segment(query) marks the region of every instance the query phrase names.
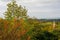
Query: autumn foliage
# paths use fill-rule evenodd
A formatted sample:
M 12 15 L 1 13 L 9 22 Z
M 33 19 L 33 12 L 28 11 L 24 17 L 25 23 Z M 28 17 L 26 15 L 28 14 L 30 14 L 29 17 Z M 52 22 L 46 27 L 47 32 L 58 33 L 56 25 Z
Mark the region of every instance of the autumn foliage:
M 35 37 L 36 36 L 36 37 L 41 37 L 41 36 L 38 36 L 38 34 L 41 35 L 44 37 L 43 35 L 46 35 L 46 34 L 42 34 L 42 33 L 45 33 L 45 30 L 47 33 L 49 33 L 48 35 L 51 33 L 52 33 L 52 35 L 54 35 L 55 36 L 56 35 L 56 37 L 58 36 L 58 33 L 56 34 L 54 33 L 55 31 L 54 31 L 55 29 L 52 28 L 53 27 L 52 22 L 50 22 L 48 23 L 48 22 L 40 22 L 40 21 L 34 19 L 28 19 L 27 21 L 22 18 L 19 20 L 14 19 L 9 21 L 9 20 L 6 20 L 6 19 L 0 19 L 0 40 L 33 40 L 34 39 L 34 40 L 38 40 L 33 38 L 33 35 Z M 54 38 L 53 36 L 51 37 Z M 32 37 L 33 39 L 31 39 Z M 55 39 L 52 39 L 55 40 Z M 54 33 L 54 34 L 53 33 Z M 57 38 L 56 38 L 57 39 Z
M 25 29 L 23 24 L 24 24 L 24 21 L 22 19 L 21 20 L 14 20 L 12 23 L 11 21 L 7 21 L 8 20 L 2 19 L 0 20 L 0 37 L 1 39 L 3 38 L 4 40 L 6 37 L 9 37 L 9 36 L 13 37 L 15 39 L 15 37 L 19 38 L 24 35 L 28 31 Z M 23 23 L 23 24 L 22 24 Z

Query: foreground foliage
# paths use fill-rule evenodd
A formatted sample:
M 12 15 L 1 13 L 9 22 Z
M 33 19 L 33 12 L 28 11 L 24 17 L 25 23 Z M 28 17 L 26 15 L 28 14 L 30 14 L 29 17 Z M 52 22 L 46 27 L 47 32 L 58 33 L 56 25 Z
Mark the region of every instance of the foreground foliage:
M 46 23 L 43 22 L 40 23 L 40 21 L 37 21 L 37 20 L 30 20 L 30 19 L 28 21 L 23 20 L 22 18 L 21 20 L 16 20 L 14 19 L 13 23 L 11 24 L 11 21 L 8 21 L 4 19 L 0 19 L 0 40 L 59 40 L 60 39 L 60 30 L 57 29 L 52 29 L 52 25 L 51 25 L 52 23 L 50 25 L 46 24 L 46 23 L 48 23 L 47 21 Z M 31 21 L 31 22 L 30 22 Z M 13 24 L 13 25 L 12 25 Z M 45 24 L 46 24 L 46 25 Z M 48 25 L 48 26 L 47 25 Z M 48 30 L 49 29 L 49 30 Z

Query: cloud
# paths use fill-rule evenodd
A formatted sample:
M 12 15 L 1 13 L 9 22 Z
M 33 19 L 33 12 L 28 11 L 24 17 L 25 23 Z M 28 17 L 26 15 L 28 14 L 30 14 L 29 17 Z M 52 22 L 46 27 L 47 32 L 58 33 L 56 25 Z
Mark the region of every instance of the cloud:
M 41 18 L 59 18 L 60 16 L 60 0 L 17 0 L 19 1 L 15 0 L 18 2 L 16 3 L 23 6 L 27 6 L 26 7 L 28 10 L 28 15 L 31 17 L 36 16 L 34 17 Z M 0 11 L 4 12 L 6 9 L 6 4 L 10 1 L 12 0 L 0 0 Z
M 0 0 L 0 1 L 4 2 L 8 2 L 13 0 Z

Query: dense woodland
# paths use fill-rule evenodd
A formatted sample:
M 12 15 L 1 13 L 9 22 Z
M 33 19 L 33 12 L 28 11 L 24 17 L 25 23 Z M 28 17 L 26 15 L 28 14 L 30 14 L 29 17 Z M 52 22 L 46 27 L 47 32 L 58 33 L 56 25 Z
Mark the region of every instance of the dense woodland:
M 0 18 L 0 40 L 60 40 L 60 21 L 55 21 L 57 22 L 53 21 L 44 21 L 34 18 L 36 19 L 32 18 L 29 18 L 28 14 L 27 16 L 27 12 L 26 8 L 21 6 L 21 4 L 19 7 L 17 3 L 16 5 L 16 1 L 13 1 L 7 4 L 7 9 L 4 14 L 5 16 L 4 20 L 3 18 Z

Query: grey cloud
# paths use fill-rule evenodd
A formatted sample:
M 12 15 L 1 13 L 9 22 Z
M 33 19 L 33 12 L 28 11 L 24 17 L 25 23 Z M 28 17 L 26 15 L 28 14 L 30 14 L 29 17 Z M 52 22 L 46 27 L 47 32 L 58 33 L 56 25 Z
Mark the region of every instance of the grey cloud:
M 60 16 L 59 12 L 60 14 L 59 10 L 60 12 L 60 5 L 59 7 L 60 3 L 59 0 L 38 0 L 35 2 L 23 2 L 23 1 L 19 3 L 23 3 L 21 4 L 27 7 L 29 12 L 28 13 L 29 16 L 32 17 L 34 16 L 38 18 L 56 18 L 60 17 L 59 14 Z
M 26 7 L 28 10 L 28 15 L 31 17 L 36 16 L 34 17 L 41 18 L 59 18 L 60 16 L 60 0 L 37 0 L 34 2 L 28 2 L 30 1 L 26 2 L 23 2 L 23 0 L 20 1 L 20 0 L 16 2 L 20 5 L 26 6 Z M 0 10 L 0 11 L 4 11 L 6 8 L 6 6 L 2 6 L 1 4 L 0 7 L 1 5 Z M 6 1 L 2 0 L 0 1 L 5 2 L 4 4 L 3 2 L 4 5 L 6 4 L 6 2 L 10 1 L 10 0 L 7 1 L 7 0 Z
M 0 1 L 4 2 L 8 2 L 12 0 L 0 0 Z

